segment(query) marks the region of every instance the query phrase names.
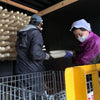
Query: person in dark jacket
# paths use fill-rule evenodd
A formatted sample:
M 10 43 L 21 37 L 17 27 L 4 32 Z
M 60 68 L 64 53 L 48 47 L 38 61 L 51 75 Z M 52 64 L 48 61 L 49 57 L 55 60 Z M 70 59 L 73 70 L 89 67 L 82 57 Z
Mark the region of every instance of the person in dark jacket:
M 44 60 L 48 60 L 50 57 L 50 55 L 42 50 L 43 44 L 43 40 L 41 32 L 41 26 L 43 21 L 41 17 L 35 14 L 31 17 L 30 23 L 23 28 L 24 29 L 19 30 L 17 34 L 18 38 L 16 44 L 17 57 L 16 64 L 15 74 L 17 75 L 22 74 L 26 74 L 30 73 L 39 72 L 45 71 L 45 66 L 44 68 L 43 62 Z M 18 82 L 18 86 L 22 88 L 25 88 L 26 89 L 28 85 L 29 87 L 33 86 L 32 89 L 32 91 L 39 92 L 44 91 L 45 89 L 42 74 L 40 74 L 42 75 L 38 78 L 41 79 L 41 86 L 39 85 L 41 87 L 37 87 L 39 86 L 35 84 L 39 84 L 39 82 L 37 83 L 35 82 L 37 79 L 36 80 L 34 75 L 34 81 L 33 79 L 28 81 L 24 79 L 22 81 Z M 37 100 L 41 100 L 40 98 L 42 97 L 38 96 L 37 99 Z M 23 98 L 23 94 L 21 91 L 21 95 Z M 33 100 L 36 98 L 33 96 L 34 99 Z M 28 98 L 24 99 L 27 100 L 27 99 Z
M 43 62 L 45 59 L 49 59 L 49 57 L 50 57 L 48 53 L 44 52 L 42 49 L 43 43 L 43 39 L 41 33 L 41 26 L 43 21 L 41 17 L 35 14 L 31 17 L 31 19 L 29 25 L 26 25 L 23 29 L 19 30 L 17 35 L 18 37 L 16 44 L 17 57 L 16 68 L 15 73 L 18 74 L 23 74 L 37 72 L 44 71 L 45 69 L 44 65 L 43 67 Z

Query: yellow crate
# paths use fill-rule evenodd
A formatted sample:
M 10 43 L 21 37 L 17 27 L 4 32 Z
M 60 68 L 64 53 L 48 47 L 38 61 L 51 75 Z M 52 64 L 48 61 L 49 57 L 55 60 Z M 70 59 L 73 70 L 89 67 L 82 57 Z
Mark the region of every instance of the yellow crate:
M 98 73 L 100 70 L 100 64 L 94 64 L 90 65 L 78 66 L 67 68 L 65 71 L 65 78 L 66 92 L 67 100 L 88 100 L 87 93 L 86 77 L 86 75 L 90 75 L 90 74 L 92 75 L 93 91 L 94 96 L 94 100 L 100 100 L 100 92 L 99 81 L 99 77 Z

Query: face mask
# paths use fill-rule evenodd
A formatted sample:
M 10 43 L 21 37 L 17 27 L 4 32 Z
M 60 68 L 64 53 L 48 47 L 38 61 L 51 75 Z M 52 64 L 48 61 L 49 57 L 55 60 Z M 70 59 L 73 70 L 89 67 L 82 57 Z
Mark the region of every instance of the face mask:
M 87 36 L 85 35 L 81 36 L 83 37 L 77 38 L 80 42 L 84 42 L 87 38 Z

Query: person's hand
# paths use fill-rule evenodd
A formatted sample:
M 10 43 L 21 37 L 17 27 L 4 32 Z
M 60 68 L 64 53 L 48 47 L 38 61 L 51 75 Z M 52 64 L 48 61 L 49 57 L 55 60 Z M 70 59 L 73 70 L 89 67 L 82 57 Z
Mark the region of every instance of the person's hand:
M 63 57 L 67 58 L 71 58 L 73 56 L 73 52 L 71 51 L 67 51 L 66 49 L 66 55 Z
M 46 53 L 45 61 L 46 60 L 50 60 L 54 58 L 48 53 Z

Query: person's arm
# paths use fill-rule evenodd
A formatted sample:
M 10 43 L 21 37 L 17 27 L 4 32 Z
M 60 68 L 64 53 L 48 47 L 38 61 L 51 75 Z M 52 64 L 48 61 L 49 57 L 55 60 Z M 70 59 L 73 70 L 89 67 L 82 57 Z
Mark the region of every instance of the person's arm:
M 46 54 L 42 49 L 43 41 L 41 33 L 40 34 L 38 30 L 35 30 L 33 34 L 32 33 L 32 38 L 30 46 L 29 50 L 30 49 L 29 51 L 31 59 L 34 60 L 44 60 L 46 58 Z
M 76 63 L 80 65 L 84 65 L 88 64 L 98 55 L 100 51 L 99 48 L 99 44 L 96 44 L 98 43 L 94 40 L 92 41 L 90 41 L 88 42 L 86 47 L 84 51 L 80 53 L 80 54 L 76 60 Z M 92 64 L 92 63 L 91 62 L 91 64 Z

